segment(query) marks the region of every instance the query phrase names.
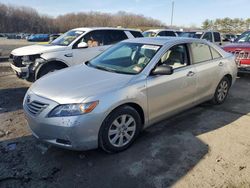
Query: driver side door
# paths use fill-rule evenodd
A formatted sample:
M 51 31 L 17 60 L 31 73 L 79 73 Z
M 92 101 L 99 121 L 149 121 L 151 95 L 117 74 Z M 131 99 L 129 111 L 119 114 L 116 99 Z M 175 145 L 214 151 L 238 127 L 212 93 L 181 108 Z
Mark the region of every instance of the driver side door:
M 101 53 L 110 46 L 108 45 L 104 45 L 104 41 L 105 31 L 103 30 L 94 30 L 84 35 L 80 40 L 75 43 L 72 50 L 73 52 L 73 64 L 79 64 L 88 61 Z M 81 42 L 85 42 L 89 45 L 88 46 L 87 48 L 78 48 L 77 45 Z
M 192 106 L 196 99 L 195 95 L 197 90 L 196 71 L 194 66 L 190 64 L 190 57 L 188 48 L 188 44 L 180 44 L 172 47 L 163 54 L 157 66 L 161 64 L 166 64 L 173 67 L 174 72 L 170 75 L 160 75 L 148 76 L 147 81 L 148 110 L 149 114 L 149 118 L 150 124 L 156 122 L 169 116 Z

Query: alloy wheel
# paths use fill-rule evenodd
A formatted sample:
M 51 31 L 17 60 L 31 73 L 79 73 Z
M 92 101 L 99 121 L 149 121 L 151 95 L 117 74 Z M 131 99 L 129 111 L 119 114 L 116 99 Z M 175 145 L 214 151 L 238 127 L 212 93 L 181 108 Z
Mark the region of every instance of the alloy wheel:
M 116 147 L 122 147 L 129 143 L 133 138 L 135 134 L 136 130 L 136 122 L 134 118 L 131 115 L 127 114 L 123 114 L 115 119 L 112 123 L 110 127 L 108 133 L 109 143 Z
M 218 89 L 217 92 L 217 99 L 220 101 L 222 101 L 226 98 L 228 91 L 229 86 L 227 81 L 225 80 L 223 80 L 220 84 Z

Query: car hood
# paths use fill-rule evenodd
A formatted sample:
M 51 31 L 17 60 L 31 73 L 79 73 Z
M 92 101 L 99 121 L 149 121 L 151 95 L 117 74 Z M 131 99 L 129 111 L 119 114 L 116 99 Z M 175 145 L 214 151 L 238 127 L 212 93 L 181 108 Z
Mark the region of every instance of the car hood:
M 68 47 L 64 46 L 55 45 L 47 44 L 37 44 L 33 45 L 27 46 L 19 48 L 18 48 L 12 51 L 11 54 L 15 55 L 16 56 L 32 55 L 36 54 L 40 54 L 48 52 L 61 51 L 66 49 Z
M 109 72 L 89 67 L 84 64 L 79 65 L 75 66 L 69 68 L 63 69 L 45 76 L 36 81 L 30 88 L 31 92 L 37 95 L 57 102 L 61 104 L 74 103 L 78 103 L 83 102 L 83 100 L 89 97 L 99 95 L 103 93 L 110 92 L 118 89 L 125 86 L 132 78 L 134 76 L 132 75 L 121 74 Z
M 231 43 L 229 44 L 228 44 L 224 46 L 223 47 L 224 50 L 231 50 L 235 51 L 246 50 L 246 49 L 250 51 L 250 43 Z

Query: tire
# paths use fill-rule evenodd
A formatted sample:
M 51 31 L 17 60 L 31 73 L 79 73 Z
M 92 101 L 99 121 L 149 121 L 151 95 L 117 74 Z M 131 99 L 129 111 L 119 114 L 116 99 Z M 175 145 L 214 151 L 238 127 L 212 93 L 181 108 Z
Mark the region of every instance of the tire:
M 226 100 L 230 87 L 231 84 L 228 78 L 226 77 L 224 77 L 219 83 L 217 87 L 213 98 L 212 101 L 213 104 L 218 105 L 222 104 Z
M 37 79 L 38 79 L 51 72 L 52 72 L 65 68 L 64 66 L 53 64 L 46 64 L 48 65 L 44 65 L 43 68 L 42 66 L 39 72 L 38 73 Z
M 131 107 L 126 105 L 127 106 L 122 106 L 116 109 L 107 116 L 107 117 L 102 124 L 102 125 L 99 132 L 99 146 L 105 151 L 109 153 L 114 153 L 122 151 L 128 148 L 134 141 L 139 134 L 142 126 L 140 115 L 138 113 L 135 109 Z

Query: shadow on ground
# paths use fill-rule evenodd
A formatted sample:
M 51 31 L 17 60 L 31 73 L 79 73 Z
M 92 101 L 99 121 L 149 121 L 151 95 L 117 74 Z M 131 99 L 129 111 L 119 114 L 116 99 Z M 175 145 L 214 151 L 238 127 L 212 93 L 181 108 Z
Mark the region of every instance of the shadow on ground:
M 4 89 L 0 89 L 0 114 L 2 113 L 16 111 L 22 109 L 22 105 L 23 99 L 25 94 L 28 89 L 28 87 L 22 87 L 20 88 L 16 88 Z
M 0 187 L 81 187 L 100 187 L 104 188 L 113 187 L 167 187 L 172 185 L 188 173 L 209 151 L 209 146 L 201 141 L 195 136 L 221 128 L 233 122 L 243 116 L 250 113 L 250 100 L 246 95 L 250 93 L 250 77 L 243 77 L 237 81 L 230 94 L 226 103 L 220 106 L 212 106 L 208 104 L 201 105 L 172 118 L 161 122 L 144 131 L 132 146 L 127 150 L 121 153 L 111 155 L 98 150 L 82 152 L 69 151 L 52 147 L 47 148 L 42 145 L 31 136 L 28 136 L 10 140 L 6 140 L 0 143 Z M 3 92 L 13 92 L 8 94 L 15 94 L 14 90 L 9 91 L 0 91 L 0 96 L 3 96 Z M 24 94 L 26 88 L 22 88 L 19 94 Z M 12 105 L 8 109 L 15 109 Z M 21 101 L 17 101 L 17 105 Z

